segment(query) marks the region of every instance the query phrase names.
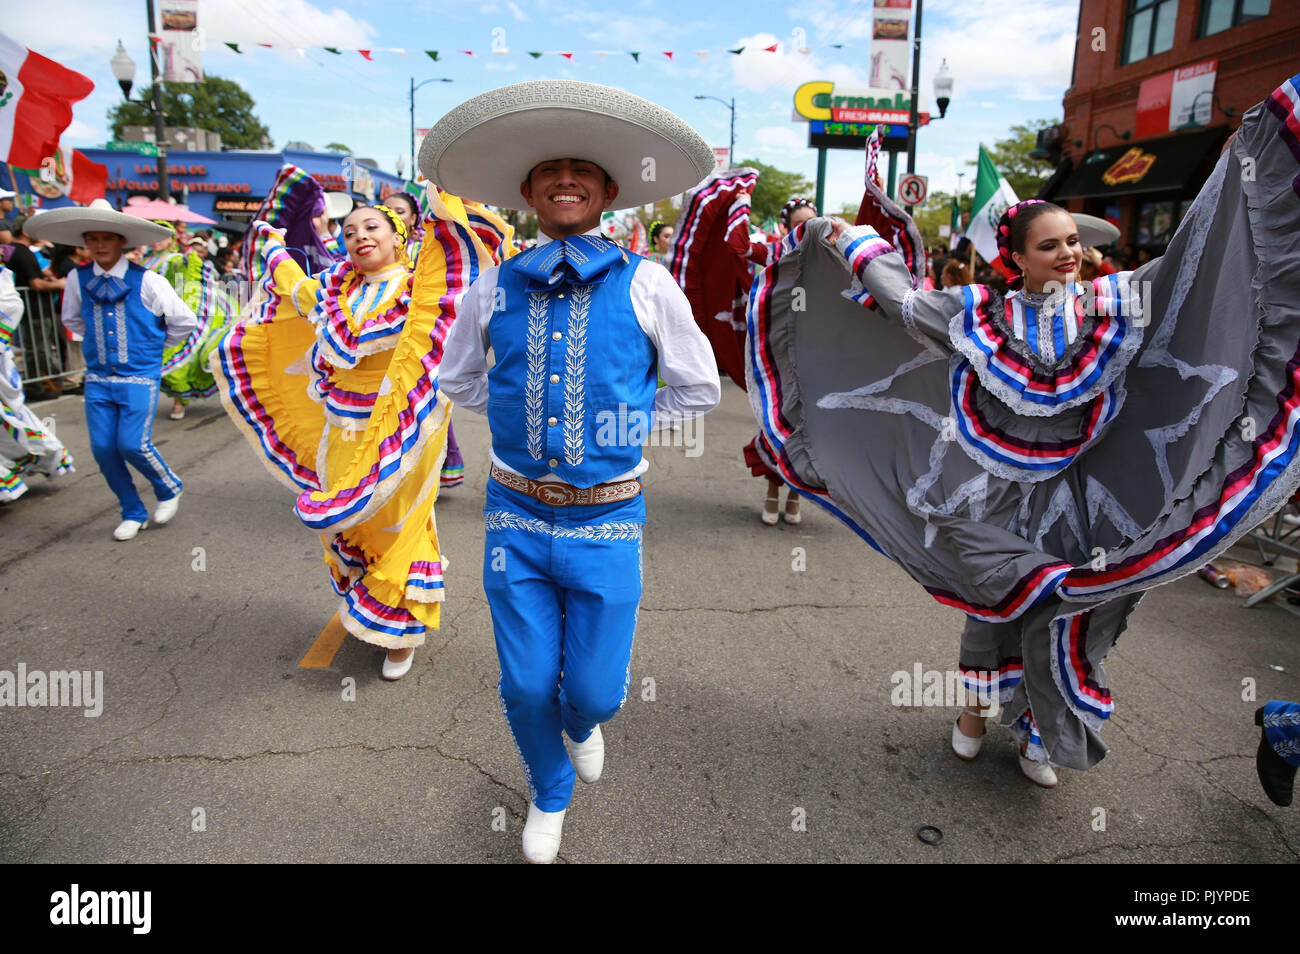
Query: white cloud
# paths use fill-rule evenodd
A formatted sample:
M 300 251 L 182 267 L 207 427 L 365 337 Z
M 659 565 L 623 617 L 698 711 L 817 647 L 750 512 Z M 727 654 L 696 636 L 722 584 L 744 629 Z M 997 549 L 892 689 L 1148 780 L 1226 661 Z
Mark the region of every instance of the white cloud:
M 106 139 L 105 129 L 101 127 L 93 127 L 82 121 L 75 118 L 63 133 L 63 137 L 69 140 L 75 140 L 81 143 L 100 142 Z
M 344 48 L 367 48 L 379 32 L 369 23 L 338 8 L 326 11 L 305 0 L 204 0 L 200 14 L 200 24 L 206 30 L 209 42 L 235 42 L 266 43 L 306 48 L 329 46 Z
M 1009 16 L 1003 0 L 967 0 L 946 13 L 938 28 L 933 24 L 923 27 L 923 85 L 928 87 L 941 59 L 946 59 L 956 80 L 954 94 L 1013 90 L 1019 100 L 1054 100 L 1058 103 L 1070 80 L 1075 48 L 1074 26 L 1078 15 L 1078 0 L 1044 0 L 1017 6 L 1014 16 Z
M 929 193 L 941 192 L 955 193 L 958 185 L 957 172 L 962 172 L 965 176 L 964 185 L 968 191 L 971 184 L 970 168 L 966 167 L 963 159 L 928 151 L 922 151 L 917 154 L 917 170 L 927 176 Z M 906 167 L 900 156 L 900 170 Z
M 807 151 L 807 140 L 806 133 L 802 134 L 792 126 L 764 126 L 754 132 L 753 137 L 764 150 L 773 151 L 798 151 L 802 157 Z
M 581 23 L 584 27 L 594 21 L 595 28 L 583 32 L 583 37 L 605 47 L 620 50 L 636 50 L 643 53 L 652 52 L 660 56 L 662 51 L 674 49 L 679 38 L 697 35 L 697 31 L 710 25 L 697 21 L 672 20 L 651 16 L 611 16 L 603 12 L 594 16 L 586 11 L 560 15 L 559 20 Z M 674 50 L 676 56 L 681 56 L 685 51 Z
M 518 5 L 512 1 L 506 4 L 517 21 L 524 22 L 528 21 L 531 19 L 522 11 Z
M 143 50 L 146 19 L 142 10 L 138 11 L 138 18 L 123 23 L 119 14 L 105 5 L 93 4 L 78 10 L 75 16 L 51 16 L 48 9 L 38 4 L 19 4 L 6 9 L 4 17 L 4 32 L 21 44 L 59 62 L 85 58 L 99 60 L 107 67 L 120 35 L 131 46 L 131 38 L 138 34 L 141 38 L 137 45 Z
M 829 42 L 848 42 L 856 40 L 870 40 L 872 29 L 872 6 L 869 0 L 865 3 L 846 4 L 840 0 L 806 0 L 796 9 L 791 9 L 788 14 L 793 21 L 805 18 L 811 22 L 813 29 L 811 38 L 814 45 Z
M 340 9 L 325 10 L 305 0 L 204 0 L 198 17 L 204 40 L 210 48 L 232 41 L 248 47 L 259 42 L 286 47 L 367 47 L 379 34 L 371 24 Z M 102 62 L 106 67 L 120 36 L 137 65 L 137 73 L 148 73 L 144 39 L 147 18 L 132 5 L 130 14 L 124 18 L 121 9 L 107 3 L 79 3 L 76 16 L 51 16 L 46 8 L 31 4 L 18 5 L 5 12 L 5 32 L 31 48 L 61 62 Z M 311 66 L 290 48 L 289 56 Z
M 71 137 L 82 138 L 91 138 L 100 131 L 75 118 L 70 125 L 66 129 L 65 134 Z
M 945 57 L 957 81 L 956 94 L 970 96 L 975 93 L 1011 95 L 1022 101 L 1058 101 L 1069 83 L 1074 56 L 1075 30 L 1080 0 L 1036 0 L 1031 4 L 1017 4 L 1013 15 L 1008 15 L 1008 0 L 963 0 L 959 3 L 927 5 L 922 38 L 923 59 L 921 84 L 923 99 L 932 96 L 931 79 Z M 810 45 L 815 47 L 833 43 L 853 44 L 854 49 L 826 53 L 860 56 L 865 60 L 871 34 L 872 10 L 871 0 L 804 0 L 789 12 L 792 22 L 809 24 Z
M 824 65 L 815 54 L 790 51 L 786 44 L 770 33 L 762 33 L 740 39 L 735 45 L 745 47 L 740 55 L 729 55 L 734 82 L 749 89 L 762 90 L 782 88 L 792 92 L 799 84 L 816 79 L 826 79 L 846 87 L 867 87 L 867 75 L 865 71 L 853 66 L 837 64 Z M 774 52 L 769 52 L 767 48 L 780 42 L 780 47 Z

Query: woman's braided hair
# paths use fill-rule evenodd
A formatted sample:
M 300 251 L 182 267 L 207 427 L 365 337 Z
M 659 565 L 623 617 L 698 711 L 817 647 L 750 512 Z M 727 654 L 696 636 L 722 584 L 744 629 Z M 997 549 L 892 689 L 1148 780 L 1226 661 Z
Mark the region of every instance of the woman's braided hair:
M 394 209 L 382 204 L 371 207 L 378 211 L 383 212 L 392 225 L 399 238 L 399 245 L 397 251 L 398 260 L 404 264 L 409 261 L 406 248 L 408 228 Z

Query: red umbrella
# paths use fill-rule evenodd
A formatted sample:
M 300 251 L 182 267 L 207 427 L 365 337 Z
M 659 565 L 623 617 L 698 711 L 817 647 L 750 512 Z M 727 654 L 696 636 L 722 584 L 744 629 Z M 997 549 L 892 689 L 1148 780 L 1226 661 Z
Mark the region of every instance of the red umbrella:
M 157 200 L 145 200 L 138 202 L 129 201 L 121 211 L 126 214 L 150 220 L 158 220 L 208 225 L 215 224 L 215 220 L 203 216 L 181 205 L 176 205 Z

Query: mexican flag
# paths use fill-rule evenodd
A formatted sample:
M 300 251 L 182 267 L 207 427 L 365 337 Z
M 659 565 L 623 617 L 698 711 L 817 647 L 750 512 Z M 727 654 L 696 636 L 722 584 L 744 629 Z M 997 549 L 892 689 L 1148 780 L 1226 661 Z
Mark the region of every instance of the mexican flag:
M 95 86 L 90 79 L 26 48 L 8 36 L 0 33 L 0 159 L 20 167 L 40 169 L 43 159 L 55 156 L 61 134 L 72 121 L 72 104 L 88 96 Z
M 954 196 L 952 200 L 951 208 L 950 231 L 950 242 L 949 249 L 952 250 L 956 249 L 962 236 L 961 214 L 958 199 Z
M 967 235 L 980 256 L 993 267 L 998 268 L 999 259 L 996 238 L 996 231 L 998 220 L 1008 207 L 1018 202 L 1018 198 L 1004 177 L 999 172 L 981 144 L 979 152 L 977 179 L 974 203 Z
M 108 175 L 107 167 L 88 159 L 81 151 L 61 145 L 47 161 L 43 161 L 38 169 L 25 169 L 16 165 L 12 167 L 15 173 L 26 174 L 31 178 L 33 191 L 44 197 L 54 198 L 54 190 L 79 204 L 86 205 L 98 198 L 105 198 Z

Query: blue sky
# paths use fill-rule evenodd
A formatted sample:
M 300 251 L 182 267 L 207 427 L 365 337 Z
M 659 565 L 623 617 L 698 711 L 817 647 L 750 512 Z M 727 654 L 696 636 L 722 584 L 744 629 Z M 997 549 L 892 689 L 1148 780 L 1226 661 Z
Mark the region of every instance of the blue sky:
M 249 92 L 277 147 L 297 139 L 317 146 L 338 140 L 390 170 L 409 152 L 409 81 L 448 76 L 454 82 L 431 84 L 416 92 L 416 126 L 429 127 L 450 107 L 488 88 L 538 78 L 569 78 L 623 87 L 674 110 L 715 146 L 727 145 L 729 112 L 717 102 L 693 99 L 698 94 L 737 99 L 737 154 L 816 178 L 816 152 L 807 148 L 806 126 L 791 121 L 793 91 L 803 81 L 828 78 L 841 87 L 867 87 L 872 0 L 804 0 L 796 5 L 762 0 L 729 6 L 677 0 L 631 0 L 618 4 L 593 0 L 524 0 L 352 2 L 346 8 L 303 0 L 199 0 L 199 17 L 206 39 L 205 71 L 236 80 Z M 932 105 L 932 78 L 945 57 L 957 83 L 947 117 L 920 132 L 917 171 L 931 178 L 931 188 L 953 191 L 961 170 L 966 192 L 974 186 L 966 160 L 975 158 L 978 143 L 1004 138 L 1012 124 L 1058 116 L 1071 71 L 1078 0 L 1036 0 L 1008 18 L 1006 0 L 926 0 L 923 22 L 922 99 Z M 56 0 L 52 3 L 15 5 L 6 12 L 3 29 L 14 39 L 91 77 L 97 89 L 78 105 L 65 141 L 75 146 L 100 145 L 109 137 L 105 113 L 121 96 L 108 65 L 120 38 L 137 64 L 137 85 L 148 83 L 144 4 L 136 0 Z M 861 199 L 862 154 L 835 150 L 829 154 L 827 204 L 832 209 Z M 533 60 L 527 50 L 574 51 L 572 62 L 552 54 Z M 508 54 L 492 55 L 494 37 L 501 37 Z M 373 48 L 374 63 L 363 60 L 356 48 Z M 239 42 L 246 55 L 230 52 L 224 41 Z M 424 49 L 441 50 L 437 64 L 424 55 Z M 743 44 L 748 50 L 738 57 L 724 51 Z M 282 46 L 274 51 L 255 47 L 259 41 Z M 322 50 L 323 45 L 342 48 L 340 56 Z M 775 55 L 758 49 L 779 42 Z M 626 52 L 641 50 L 639 66 Z M 380 50 L 406 47 L 405 56 Z

